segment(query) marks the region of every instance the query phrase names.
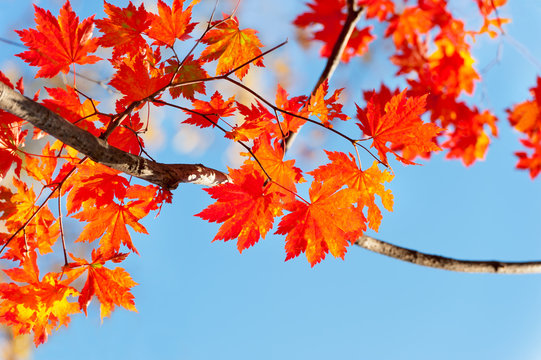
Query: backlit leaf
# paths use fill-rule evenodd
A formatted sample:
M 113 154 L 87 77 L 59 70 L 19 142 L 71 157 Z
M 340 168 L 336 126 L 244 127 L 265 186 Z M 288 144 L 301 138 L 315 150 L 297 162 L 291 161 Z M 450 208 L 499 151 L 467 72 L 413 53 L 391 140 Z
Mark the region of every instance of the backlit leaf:
M 70 2 L 66 1 L 60 12 L 58 19 L 53 16 L 51 12 L 34 5 L 36 29 L 17 31 L 21 39 L 29 50 L 17 55 L 31 65 L 41 67 L 35 77 L 51 78 L 61 72 L 68 73 L 71 64 L 91 64 L 101 60 L 98 56 L 88 54 L 96 51 L 98 43 L 96 38 L 92 38 L 93 25 L 93 16 L 79 23 L 79 19 L 72 10 Z
M 237 18 L 225 19 L 227 20 L 221 20 L 218 24 L 215 29 L 209 31 L 201 41 L 208 45 L 201 54 L 201 60 L 210 61 L 218 59 L 217 74 L 223 74 L 247 62 L 260 55 L 263 46 L 256 35 L 256 31 L 252 29 L 239 30 Z M 236 76 L 241 80 L 247 73 L 250 65 L 263 66 L 262 58 L 259 58 L 234 72 Z

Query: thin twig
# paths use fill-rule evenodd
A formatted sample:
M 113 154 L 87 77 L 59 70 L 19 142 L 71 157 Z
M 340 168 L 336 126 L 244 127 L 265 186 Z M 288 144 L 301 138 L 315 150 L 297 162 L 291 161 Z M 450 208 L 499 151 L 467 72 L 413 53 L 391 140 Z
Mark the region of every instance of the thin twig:
M 232 74 L 238 70 L 244 67 L 262 57 L 268 54 L 285 45 L 288 41 L 286 40 L 281 43 L 266 51 L 260 54 L 240 65 L 224 74 L 223 76 L 227 77 L 228 76 Z
M 41 210 L 47 203 L 48 201 L 64 182 L 74 171 L 77 167 L 73 167 L 65 176 L 56 186 L 51 192 L 43 201 L 27 220 L 16 232 L 11 235 L 3 246 L 0 250 L 0 255 L 3 251 L 15 237 L 28 226 L 28 225 Z M 79 165 L 87 159 L 87 158 L 86 156 L 80 160 Z
M 68 264 L 67 254 L 64 233 L 62 217 L 63 217 L 62 212 L 61 199 L 62 197 L 61 192 L 62 186 L 64 179 L 58 186 L 58 192 L 59 190 L 58 199 L 58 209 L 59 217 L 58 215 L 60 231 L 62 246 L 65 263 L 64 266 L 67 266 Z
M 131 131 L 136 138 L 136 140 L 138 143 L 140 150 L 140 151 L 139 155 L 144 154 L 151 160 L 155 162 L 157 161 L 145 150 L 143 145 L 142 145 L 139 137 L 137 132 L 131 128 L 127 126 L 123 125 L 119 126 L 122 127 L 128 130 L 129 131 Z
M 26 47 L 24 44 L 14 41 L 4 38 L 0 37 L 0 42 L 3 42 L 8 44 L 11 45 L 23 48 L 27 48 Z
M 259 99 L 267 105 L 278 112 L 292 116 L 322 127 L 342 137 L 352 143 L 356 143 L 356 140 L 330 127 L 326 126 L 322 123 L 300 115 L 291 112 L 287 110 L 282 109 L 276 106 L 267 100 L 256 92 L 245 85 L 229 77 L 225 77 L 224 79 L 230 82 L 247 91 L 251 94 Z
M 220 130 L 225 134 L 229 133 L 216 122 L 209 118 L 208 114 L 204 114 L 194 110 L 160 100 L 156 100 L 156 102 L 165 105 L 185 111 L 194 114 L 198 115 L 205 118 L 208 121 Z M 254 158 L 264 173 L 270 181 L 273 181 L 269 174 L 268 174 L 263 166 L 260 162 L 247 144 L 240 140 L 236 140 L 236 142 L 246 149 Z

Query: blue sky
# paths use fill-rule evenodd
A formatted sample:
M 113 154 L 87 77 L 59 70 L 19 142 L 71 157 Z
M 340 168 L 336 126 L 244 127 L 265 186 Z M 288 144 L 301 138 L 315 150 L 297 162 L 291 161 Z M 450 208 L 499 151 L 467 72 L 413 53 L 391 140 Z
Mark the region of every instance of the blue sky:
M 411 265 L 354 247 L 350 248 L 344 260 L 329 258 L 312 269 L 303 256 L 284 263 L 283 237 L 271 236 L 239 255 L 234 242 L 211 242 L 218 227 L 193 216 L 209 204 L 209 197 L 197 186 L 184 185 L 174 192 L 173 204 L 165 207 L 158 218 L 149 217 L 144 223 L 150 236 L 132 235 L 141 256 L 131 256 L 125 266 L 139 284 L 134 290 L 138 314 L 119 309 L 101 323 L 96 305 L 87 316 L 75 316 L 70 327 L 54 333 L 34 354 L 35 359 L 93 359 L 375 359 L 507 359 L 524 360 L 541 358 L 541 275 L 506 276 L 453 273 Z M 422 166 L 407 167 L 394 163 L 395 178 L 389 187 L 395 195 L 394 213 L 385 212 L 378 238 L 417 250 L 465 259 L 541 260 L 541 180 L 532 181 L 526 172 L 514 170 L 519 135 L 508 127 L 504 109 L 529 98 L 528 89 L 533 86 L 541 69 L 527 57 L 541 59 L 539 41 L 541 6 L 536 0 L 511 2 L 500 14 L 515 21 L 506 27 L 508 35 L 501 44 L 492 40 L 479 40 L 474 47 L 478 70 L 491 62 L 502 47 L 498 64 L 486 73 L 475 98 L 466 98 L 494 111 L 499 118 L 500 136 L 492 142 L 486 160 L 468 168 L 439 154 Z M 303 8 L 303 2 L 283 1 L 278 5 L 252 0 L 243 0 L 239 17 L 241 26 L 258 29 L 264 44 L 270 47 L 288 38 L 288 45 L 265 59 L 271 70 L 259 70 L 253 86 L 265 94 L 272 94 L 276 81 L 271 69 L 284 62 L 290 69 L 288 89 L 292 94 L 309 93 L 324 64 L 317 45 L 306 51 L 299 49 L 291 21 Z M 330 87 L 348 86 L 347 107 L 351 112 L 353 102 L 362 103 L 360 92 L 378 87 L 382 80 L 389 85 L 398 84 L 384 56 L 389 44 L 379 38 L 369 59 L 358 59 L 338 70 Z M 164 137 L 161 146 L 154 145 L 154 156 L 164 162 L 197 162 L 223 169 L 230 160 L 223 155 L 228 144 L 217 137 L 206 150 L 181 155 L 170 138 Z M 32 27 L 31 2 L 4 0 L 0 20 L 0 36 L 16 40 L 11 29 Z M 2 44 L 0 70 L 20 69 L 30 84 L 33 75 L 15 55 L 20 49 Z M 177 132 L 182 113 L 157 113 L 164 135 Z M 72 1 L 72 5 L 82 18 L 95 13 L 102 17 L 101 2 Z M 305 128 L 292 156 L 314 141 L 307 137 L 316 135 L 312 129 Z M 455 13 L 468 18 L 473 13 L 464 8 L 470 1 L 451 1 Z M 62 1 L 39 1 L 39 5 L 56 12 Z M 299 165 L 307 170 L 316 166 L 314 160 L 304 159 Z M 325 137 L 325 147 L 340 147 L 335 138 Z M 233 2 L 223 1 L 220 9 L 227 12 Z M 323 162 L 323 153 L 315 152 L 315 160 Z M 198 18 L 203 21 L 208 8 Z M 119 6 L 126 1 L 112 1 Z

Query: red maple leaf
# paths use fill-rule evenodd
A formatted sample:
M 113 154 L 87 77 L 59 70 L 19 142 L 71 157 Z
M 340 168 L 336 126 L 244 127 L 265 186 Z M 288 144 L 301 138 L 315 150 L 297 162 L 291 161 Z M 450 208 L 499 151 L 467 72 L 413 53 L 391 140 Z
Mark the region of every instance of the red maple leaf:
M 224 101 L 222 96 L 217 90 L 212 96 L 210 102 L 195 99 L 192 103 L 194 112 L 186 112 L 191 115 L 188 119 L 184 120 L 183 123 L 193 124 L 202 128 L 213 126 L 217 123 L 220 117 L 227 117 L 233 115 L 235 110 L 234 101 L 234 96 L 230 97 L 227 101 Z
M 19 148 L 24 146 L 24 140 L 29 130 L 22 130 L 23 120 L 15 116 L 0 109 L 0 180 L 3 179 L 11 167 L 14 162 L 15 164 L 15 174 L 19 177 L 22 166 L 22 159 L 20 155 Z M 14 87 L 7 77 L 0 71 L 0 81 L 13 89 Z M 22 82 L 20 82 L 21 88 L 18 90 L 22 90 Z
M 99 39 L 99 45 L 106 47 L 114 47 L 113 52 L 113 59 L 118 59 L 122 54 L 135 55 L 141 52 L 142 49 L 148 49 L 148 44 L 142 35 L 150 26 L 151 20 L 142 3 L 137 9 L 130 1 L 126 8 L 120 8 L 104 1 L 104 11 L 110 18 L 95 20 L 95 24 L 103 34 Z
M 432 140 L 443 130 L 432 123 L 423 123 L 419 116 L 425 112 L 426 100 L 426 95 L 418 97 L 405 98 L 406 90 L 392 97 L 386 104 L 384 108 L 384 114 L 380 113 L 380 108 L 368 101 L 366 113 L 357 105 L 357 117 L 361 123 L 356 123 L 366 136 L 373 140 L 372 147 L 376 148 L 383 163 L 387 164 L 387 151 L 395 154 L 396 158 L 406 164 L 412 164 L 412 162 L 400 156 L 394 151 L 387 147 L 388 141 L 394 146 L 401 146 L 409 148 L 418 153 L 441 150 Z M 373 102 L 377 104 L 378 100 Z
M 126 116 L 111 134 L 108 139 L 109 144 L 122 150 L 134 154 L 139 155 L 144 147 L 144 140 L 138 134 L 143 130 L 145 122 L 140 118 L 139 113 L 135 113 L 132 115 Z
M 351 234 L 359 234 L 365 223 L 361 213 L 353 208 L 352 204 L 356 202 L 358 196 L 355 191 L 348 189 L 343 189 L 335 193 L 331 187 L 323 185 L 315 180 L 311 186 L 309 191 L 311 203 L 307 203 L 297 200 L 285 204 L 284 208 L 291 212 L 283 217 L 275 234 L 286 234 L 286 261 L 299 255 L 304 251 L 309 262 L 313 266 L 325 258 L 325 254 L 330 251 L 333 256 L 343 258 L 349 245 L 349 241 L 353 241 Z
M 163 74 L 163 71 L 154 67 L 141 53 L 132 59 L 132 61 L 123 62 L 119 65 L 118 70 L 109 84 L 121 92 L 125 96 L 119 102 L 119 106 L 124 107 L 128 106 L 130 103 L 144 99 L 168 85 L 172 77 L 172 74 Z
M 224 74 L 233 69 L 249 61 L 262 54 L 260 48 L 263 46 L 256 35 L 257 31 L 250 29 L 239 30 L 238 21 L 235 17 L 227 19 L 226 15 L 223 20 L 218 21 L 215 29 L 211 30 L 205 35 L 201 41 L 208 45 L 201 54 L 201 60 L 206 61 L 210 61 L 218 59 L 217 74 Z M 251 64 L 258 66 L 264 66 L 262 58 L 259 58 L 234 72 L 240 80 L 246 75 Z
M 96 56 L 87 54 L 96 51 L 98 44 L 97 39 L 92 39 L 93 23 L 93 16 L 84 20 L 79 25 L 79 19 L 73 11 L 68 0 L 60 10 L 58 19 L 53 16 L 51 12 L 34 5 L 36 29 L 31 29 L 16 31 L 29 50 L 17 55 L 32 66 L 39 66 L 40 68 L 35 77 L 53 77 L 61 71 L 67 73 L 71 64 L 92 64 L 102 59 Z
M 120 201 L 124 200 L 129 182 L 125 177 L 121 176 L 119 171 L 112 169 L 101 164 L 90 161 L 86 161 L 85 163 L 77 165 L 77 171 L 64 182 L 63 190 L 68 192 L 66 206 L 69 215 L 83 208 L 87 209 L 103 207 L 112 202 L 116 199 Z
M 366 17 L 369 19 L 373 18 L 377 18 L 381 21 L 387 20 L 388 16 L 393 14 L 395 10 L 394 3 L 392 0 L 358 0 L 358 5 L 363 6 L 366 10 Z
M 516 168 L 521 169 L 525 169 L 529 170 L 531 179 L 535 179 L 541 171 L 541 138 L 537 137 L 537 142 L 534 142 L 529 139 L 520 139 L 521 142 L 525 147 L 533 150 L 530 156 L 529 154 L 523 151 L 519 152 L 515 152 L 515 154 L 519 159 Z
M 172 47 L 176 39 L 185 40 L 190 38 L 189 34 L 194 28 L 197 23 L 190 23 L 193 4 L 189 6 L 186 10 L 183 10 L 183 6 L 184 0 L 174 0 L 171 9 L 166 3 L 161 0 L 158 0 L 158 15 L 150 13 L 151 25 L 146 34 L 157 41 L 152 44 L 165 45 Z
M 285 89 L 279 84 L 277 85 L 276 100 L 276 105 L 281 109 L 304 117 L 308 117 L 308 111 L 305 107 L 307 96 L 299 96 L 288 99 L 289 95 Z M 280 126 L 276 125 L 270 132 L 286 137 L 291 133 L 297 132 L 300 127 L 306 123 L 306 121 L 300 117 L 294 116 L 288 114 L 282 113 L 283 121 L 280 122 Z
M 237 238 L 237 247 L 240 252 L 256 243 L 260 238 L 264 238 L 267 232 L 272 228 L 274 217 L 281 215 L 281 207 L 278 201 L 279 195 L 268 191 L 269 185 L 265 186 L 265 179 L 260 173 L 251 171 L 251 167 L 244 167 L 239 170 L 230 169 L 229 175 L 232 179 L 232 183 L 221 184 L 205 190 L 211 197 L 218 200 L 196 215 L 210 222 L 223 223 L 213 241 L 218 240 L 226 241 Z
M 485 124 L 489 127 L 493 136 L 497 136 L 496 117 L 488 111 L 480 113 L 477 108 L 471 109 L 462 103 L 457 103 L 457 107 L 451 111 L 461 115 L 452 121 L 455 128 L 452 132 L 448 132 L 449 139 L 441 145 L 444 149 L 448 147 L 449 151 L 446 158 L 461 158 L 464 164 L 468 166 L 478 159 L 483 159 L 490 143 L 490 139 L 485 128 Z
M 79 127 L 97 136 L 101 135 L 95 125 L 96 120 L 98 120 L 98 116 L 92 116 L 95 112 L 95 107 L 100 103 L 90 101 L 90 99 L 86 99 L 82 104 L 79 95 L 72 86 L 66 86 L 66 89 L 58 88 L 45 88 L 52 99 L 46 99 L 42 102 L 46 107 L 55 112 L 67 120 L 75 124 Z
M 298 16 L 294 21 L 295 25 L 302 28 L 311 27 L 318 30 L 314 32 L 313 39 L 318 40 L 323 42 L 323 46 L 320 52 L 321 56 L 328 57 L 331 55 L 333 48 L 347 18 L 347 7 L 346 0 L 315 0 L 311 3 L 307 4 L 310 10 Z M 354 28 L 349 40 L 344 51 L 341 55 L 341 61 L 348 62 L 353 55 L 362 55 L 368 49 L 368 45 L 374 38 L 370 33 L 371 27 L 367 27 L 361 30 Z
M 469 51 L 463 49 L 448 39 L 435 41 L 436 51 L 429 56 L 431 83 L 433 84 L 433 88 L 441 91 L 447 94 L 452 94 L 457 96 L 463 91 L 472 94 L 474 89 L 475 81 L 481 78 L 473 66 L 474 60 Z
M 496 7 L 501 7 L 507 3 L 507 0 L 476 0 L 478 6 L 480 11 L 483 16 L 487 16 L 491 14 L 493 11 L 497 11 Z

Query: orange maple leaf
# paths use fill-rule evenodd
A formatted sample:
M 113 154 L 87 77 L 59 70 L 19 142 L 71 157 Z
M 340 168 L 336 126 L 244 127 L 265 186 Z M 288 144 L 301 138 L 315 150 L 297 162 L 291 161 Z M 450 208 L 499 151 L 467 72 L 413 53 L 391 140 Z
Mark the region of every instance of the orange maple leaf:
M 507 18 L 500 18 L 498 17 L 494 19 L 489 19 L 485 17 L 484 20 L 483 24 L 479 31 L 475 32 L 473 32 L 472 36 L 479 35 L 486 33 L 492 38 L 494 38 L 498 36 L 498 32 L 497 31 L 492 29 L 492 27 L 494 27 L 499 30 L 501 34 L 505 33 L 503 31 L 502 25 L 511 22 L 511 19 Z
M 309 173 L 313 176 L 316 181 L 324 182 L 326 186 L 331 186 L 337 190 L 345 186 L 358 192 L 358 208 L 362 211 L 365 206 L 368 208 L 367 218 L 370 227 L 376 231 L 378 230 L 382 217 L 381 211 L 375 202 L 375 195 L 379 196 L 383 205 L 388 211 L 392 211 L 393 205 L 393 196 L 390 190 L 386 190 L 383 184 L 392 180 L 394 175 L 387 171 L 380 171 L 375 160 L 371 167 L 366 170 L 361 170 L 354 158 L 350 153 L 348 157 L 345 153 L 325 151 L 331 163 L 321 166 Z
M 50 185 L 53 181 L 53 173 L 55 172 L 58 158 L 57 158 L 55 150 L 51 148 L 48 142 L 44 145 L 41 156 L 26 155 L 26 171 L 28 175 L 39 181 L 41 181 L 44 186 Z
M 412 45 L 416 44 L 420 35 L 428 33 L 434 25 L 432 21 L 432 13 L 420 7 L 413 6 L 407 7 L 399 14 L 394 15 L 389 21 L 389 25 L 384 35 L 387 37 L 392 35 L 396 47 L 400 48 L 406 45 Z
M 59 226 L 55 217 L 46 204 L 37 212 L 38 206 L 36 203 L 37 197 L 32 187 L 29 188 L 27 184 L 13 177 L 13 185 L 17 191 L 10 196 L 11 211 L 5 213 L 0 217 L 8 231 L 14 233 L 20 229 L 35 212 L 37 213 L 25 227 L 25 232 L 20 232 L 8 245 L 9 250 L 2 256 L 4 258 L 21 261 L 25 258 L 27 251 L 37 249 L 41 254 L 52 253 L 52 246 L 58 238 L 59 234 Z
M 208 45 L 201 54 L 201 60 L 206 61 L 210 61 L 218 59 L 217 74 L 224 74 L 230 71 L 262 54 L 261 49 L 263 46 L 256 35 L 257 31 L 250 29 L 239 30 L 237 18 L 228 18 L 225 15 L 225 20 L 220 20 L 215 29 L 211 30 L 203 37 L 201 41 Z M 262 58 L 259 58 L 234 72 L 240 80 L 246 75 L 251 64 L 258 66 L 264 66 Z
M 425 112 L 426 100 L 427 95 L 416 97 L 405 98 L 406 90 L 392 97 L 386 104 L 384 108 L 384 114 L 381 114 L 379 108 L 368 101 L 366 113 L 357 105 L 357 117 L 361 123 L 356 123 L 366 136 L 370 137 L 373 141 L 371 146 L 376 148 L 383 163 L 387 164 L 387 151 L 395 154 L 396 158 L 406 164 L 412 164 L 412 162 L 402 157 L 386 146 L 388 141 L 394 146 L 403 146 L 411 149 L 417 153 L 440 150 L 433 140 L 443 129 L 431 123 L 423 123 L 419 116 Z
M 351 233 L 359 234 L 364 225 L 364 220 L 361 213 L 353 208 L 352 204 L 356 202 L 358 196 L 357 192 L 349 189 L 343 189 L 335 193 L 333 188 L 314 181 L 309 190 L 311 203 L 307 203 L 297 200 L 284 204 L 284 208 L 291 212 L 283 217 L 275 234 L 286 234 L 286 261 L 299 255 L 304 251 L 309 262 L 313 266 L 325 258 L 325 254 L 330 251 L 333 256 L 343 258 L 349 245 L 349 241 L 353 240 Z
M 95 249 L 92 252 L 92 262 L 90 263 L 82 259 L 77 258 L 70 254 L 70 256 L 77 262 L 69 264 L 69 270 L 66 272 L 70 281 L 72 281 L 86 271 L 88 271 L 87 279 L 78 299 L 80 309 L 87 315 L 87 308 L 93 296 L 97 297 L 100 303 L 100 315 L 102 319 L 110 315 L 116 306 L 121 306 L 131 311 L 137 311 L 135 307 L 134 296 L 130 291 L 133 286 L 138 285 L 123 268 L 118 267 L 112 270 L 104 266 L 106 261 L 121 262 L 128 254 L 116 253 L 110 253 L 106 255 Z
M 141 206 L 137 206 L 131 202 L 119 205 L 114 202 L 111 202 L 100 208 L 95 207 L 83 209 L 82 211 L 72 216 L 78 220 L 88 222 L 76 241 L 93 241 L 101 237 L 100 244 L 101 252 L 106 256 L 118 251 L 122 243 L 135 253 L 138 253 L 132 241 L 126 225 L 130 225 L 136 232 L 148 234 L 144 226 L 139 223 L 139 220 L 148 214 Z
M 148 45 L 142 34 L 150 27 L 151 20 L 142 3 L 138 8 L 130 2 L 126 8 L 120 8 L 106 2 L 104 2 L 104 11 L 110 18 L 95 20 L 95 24 L 103 34 L 99 39 L 99 45 L 106 47 L 114 47 L 113 52 L 113 59 L 118 59 L 122 54 L 135 55 L 141 52 L 142 49 L 147 49 Z
M 258 101 L 255 106 L 253 103 L 250 107 L 237 102 L 237 107 L 239 112 L 244 118 L 240 125 L 236 126 L 230 131 L 225 134 L 225 137 L 238 141 L 248 141 L 256 138 L 260 136 L 269 129 L 274 129 L 274 125 L 273 120 L 276 118 Z
M 87 54 L 96 51 L 98 44 L 97 39 L 92 39 L 93 23 L 93 16 L 84 20 L 79 25 L 79 19 L 73 11 L 68 0 L 60 10 L 58 19 L 53 16 L 51 12 L 34 5 L 36 29 L 31 29 L 16 31 L 29 50 L 17 55 L 32 66 L 39 66 L 40 68 L 35 77 L 51 78 L 60 72 L 67 73 L 71 64 L 92 64 L 102 59 L 96 56 Z
M 165 203 L 172 203 L 172 193 L 169 191 L 159 187 L 152 185 L 143 186 L 136 184 L 129 187 L 126 192 L 126 197 L 131 199 L 135 199 L 134 204 L 142 208 L 145 213 L 155 210 L 161 210 L 161 207 L 165 201 Z
M 157 41 L 152 44 L 165 45 L 172 47 L 176 39 L 183 40 L 188 40 L 191 36 L 189 35 L 197 23 L 190 23 L 193 4 L 192 4 L 185 10 L 183 10 L 183 6 L 184 0 L 174 0 L 171 9 L 166 3 L 161 0 L 158 0 L 158 11 L 159 15 L 149 13 L 152 23 L 146 34 Z
M 213 241 L 218 240 L 226 241 L 237 238 L 237 247 L 240 252 L 256 243 L 260 237 L 264 239 L 266 234 L 273 226 L 274 217 L 281 215 L 281 207 L 278 201 L 279 196 L 275 193 L 268 193 L 269 185 L 265 186 L 265 179 L 260 173 L 251 171 L 250 167 L 244 167 L 239 170 L 230 169 L 229 175 L 232 179 L 232 183 L 221 184 L 205 190 L 211 197 L 218 200 L 196 215 L 210 222 L 223 223 Z
M 3 300 L 0 304 L 0 321 L 11 326 L 16 334 L 23 334 L 34 331 L 34 342 L 36 346 L 45 342 L 49 334 L 53 329 L 57 329 L 62 325 L 67 326 L 70 321 L 70 315 L 79 312 L 77 303 L 68 301 L 68 297 L 77 297 L 79 292 L 62 281 L 58 280 L 60 274 L 52 273 L 46 274 L 40 282 L 39 273 L 36 262 L 36 256 L 35 252 L 30 252 L 22 267 L 3 271 L 13 280 L 21 283 L 25 283 L 29 285 L 20 286 L 14 283 L 0 283 L 0 296 Z
M 528 138 L 519 140 L 528 149 L 533 150 L 530 156 L 524 151 L 514 153 L 520 159 L 516 166 L 518 169 L 529 169 L 531 178 L 535 178 L 541 170 L 541 77 L 537 77 L 537 82 L 536 86 L 529 89 L 533 99 L 515 105 L 512 109 L 508 109 L 508 119 L 511 125 L 517 130 L 525 134 Z
M 255 171 L 259 172 L 262 176 L 266 176 L 261 168 L 261 165 L 273 181 L 269 191 L 279 192 L 288 197 L 293 197 L 296 192 L 296 184 L 305 182 L 301 169 L 294 166 L 296 160 L 288 160 L 284 161 L 284 150 L 278 139 L 274 139 L 274 143 L 271 145 L 271 137 L 267 134 L 263 134 L 260 138 L 256 139 L 252 150 L 259 163 L 250 159 L 245 162 L 245 164 L 252 166 Z
M 202 128 L 213 126 L 217 123 L 220 117 L 227 117 L 233 115 L 235 110 L 234 101 L 234 96 L 230 97 L 227 101 L 224 101 L 222 96 L 217 90 L 212 96 L 210 102 L 199 100 L 192 100 L 193 112 L 186 112 L 192 116 L 182 122 L 198 126 Z
M 260 136 L 267 129 L 261 124 L 257 123 L 253 121 L 246 121 L 239 125 L 235 126 L 229 131 L 225 132 L 225 137 L 234 141 L 242 141 L 246 142 L 256 138 Z
M 337 89 L 327 100 L 325 97 L 328 91 L 328 80 L 325 80 L 311 97 L 308 106 L 308 110 L 310 114 L 318 117 L 325 126 L 332 127 L 330 122 L 336 118 L 346 121 L 349 117 L 341 112 L 343 105 L 337 102 L 340 95 L 343 89 Z
M 183 84 L 188 82 L 207 78 L 208 76 L 207 72 L 202 67 L 203 63 L 199 60 L 195 60 L 192 54 L 187 58 L 186 58 L 179 69 L 180 64 L 175 59 L 168 60 L 169 65 L 165 69 L 166 73 L 172 73 L 176 74 L 171 85 L 176 85 L 169 89 L 171 95 L 174 99 L 179 97 L 181 95 L 190 100 L 194 100 L 195 91 L 196 92 L 206 95 L 205 81 L 197 82 L 190 84 Z
M 507 110 L 509 122 L 515 129 L 529 136 L 531 136 L 537 133 L 541 133 L 541 77 L 537 77 L 537 83 L 535 87 L 530 88 L 530 93 L 534 99 L 525 101 L 516 105 L 511 109 Z

